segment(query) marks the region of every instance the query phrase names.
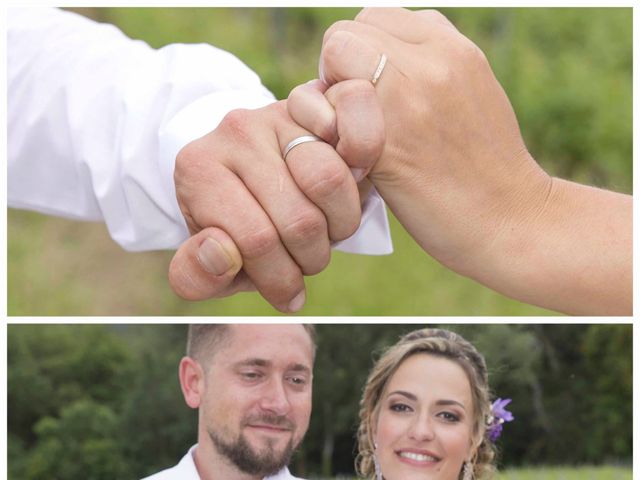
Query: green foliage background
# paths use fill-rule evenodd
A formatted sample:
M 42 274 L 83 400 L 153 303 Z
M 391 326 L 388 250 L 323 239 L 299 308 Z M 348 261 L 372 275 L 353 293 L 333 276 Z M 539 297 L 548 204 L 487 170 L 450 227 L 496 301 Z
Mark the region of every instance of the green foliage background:
M 483 49 L 515 108 L 528 148 L 545 169 L 555 175 L 628 193 L 632 190 L 632 8 L 459 8 L 442 10 L 457 27 Z M 256 293 L 244 294 L 228 299 L 191 303 L 175 297 L 165 278 L 171 252 L 126 253 L 111 241 L 103 225 L 79 223 L 11 210 L 8 217 L 8 310 L 10 315 L 274 315 L 278 314 Z M 285 98 L 292 87 L 317 76 L 317 61 L 323 32 L 336 20 L 354 18 L 357 8 L 208 8 L 109 8 L 78 10 L 100 21 L 115 23 L 131 37 L 143 39 L 155 48 L 174 42 L 198 43 L 207 42 L 232 52 L 256 71 L 278 98 Z M 513 301 L 444 269 L 417 246 L 393 218 L 392 222 L 395 254 L 383 258 L 334 253 L 331 265 L 324 272 L 307 280 L 308 302 L 301 315 L 546 315 L 552 313 Z
M 175 464 L 196 440 L 197 414 L 184 405 L 178 382 L 177 367 L 184 350 L 187 325 L 13 325 L 8 326 L 8 479 L 13 480 L 96 480 L 120 478 L 139 478 Z M 445 325 L 473 342 L 486 358 L 494 396 L 514 399 L 509 408 L 515 415 L 515 421 L 506 425 L 499 444 L 502 475 L 496 480 L 609 479 L 631 479 L 632 436 L 632 325 L 466 325 Z M 415 325 L 339 325 L 325 324 L 317 326 L 318 351 L 314 371 L 313 411 L 309 432 L 292 465 L 294 473 L 305 478 L 327 478 L 338 475 L 353 477 L 354 434 L 356 429 L 359 397 L 373 358 L 402 334 L 419 327 Z M 600 465 L 600 469 L 547 468 L 551 465 Z

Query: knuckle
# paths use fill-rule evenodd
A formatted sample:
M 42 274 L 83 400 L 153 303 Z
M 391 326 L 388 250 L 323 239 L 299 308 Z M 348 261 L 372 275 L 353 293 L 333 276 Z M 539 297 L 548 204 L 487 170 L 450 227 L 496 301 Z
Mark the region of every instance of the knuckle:
M 331 36 L 336 32 L 343 30 L 348 30 L 352 22 L 348 20 L 339 20 L 331 25 L 325 32 L 323 36 L 323 46 Z
M 306 177 L 303 181 L 302 189 L 308 196 L 316 201 L 321 201 L 334 195 L 338 191 L 343 189 L 348 182 L 350 174 L 348 170 L 339 164 L 326 162 L 322 165 L 319 164 L 313 176 Z
M 426 21 L 425 27 L 429 28 L 433 26 L 433 24 L 440 25 L 447 27 L 453 27 L 453 25 L 447 17 L 439 11 L 434 9 L 426 9 L 416 12 Z
M 484 52 L 476 45 L 472 42 L 469 41 L 470 45 L 467 50 L 467 56 L 471 62 L 475 65 L 488 65 L 488 60 Z
M 224 150 L 216 139 L 211 137 L 206 140 L 200 139 L 191 142 L 182 148 L 177 154 L 174 169 L 174 179 L 176 191 L 180 193 L 179 197 L 185 194 L 192 194 L 198 192 L 195 186 L 200 184 L 204 181 L 210 182 L 217 181 L 223 173 L 223 165 L 225 158 Z
M 272 293 L 271 294 L 275 304 L 287 304 L 301 289 L 302 285 L 304 285 L 302 278 L 302 273 L 300 269 L 296 267 L 288 267 L 290 268 L 281 269 L 278 273 L 277 278 L 271 286 Z
M 458 38 L 450 43 L 447 50 L 448 56 L 447 60 L 441 63 L 438 68 L 432 69 L 430 73 L 432 76 L 431 81 L 435 88 L 443 92 L 453 89 L 462 84 L 468 82 L 469 75 L 490 68 L 487 58 L 482 50 L 470 40 L 458 34 Z
M 357 214 L 351 215 L 332 231 L 330 237 L 332 241 L 339 241 L 344 240 L 352 236 L 358 229 L 360 225 L 360 211 L 356 210 Z
M 287 100 L 280 100 L 269 105 L 260 110 L 262 112 L 266 112 L 270 111 L 274 114 L 281 118 L 289 118 L 288 114 L 287 105 Z
M 369 7 L 365 7 L 356 15 L 355 20 L 364 23 L 368 23 L 368 21 L 371 17 L 375 11 L 373 8 Z
M 253 129 L 254 119 L 254 112 L 247 109 L 238 109 L 230 111 L 226 114 L 219 125 L 218 129 L 221 134 L 225 135 L 239 143 L 248 143 L 252 142 L 250 133 Z
M 342 81 L 340 95 L 346 98 L 351 98 L 355 97 L 360 98 L 367 98 L 371 96 L 375 96 L 375 91 L 368 88 L 367 84 L 372 87 L 374 86 L 368 81 L 361 79 L 351 79 L 343 82 Z
M 250 111 L 247 109 L 235 109 L 228 112 L 224 117 L 221 123 L 222 125 L 226 125 L 228 128 L 235 129 L 243 129 L 244 125 L 247 123 L 250 116 Z
M 185 145 L 177 154 L 176 158 L 174 175 L 178 178 L 183 176 L 191 172 L 193 166 L 197 166 L 198 162 L 200 162 L 202 157 L 201 154 L 203 150 L 200 145 L 200 141 L 196 140 Z
M 430 16 L 433 19 L 439 22 L 448 23 L 448 20 L 445 15 L 441 13 L 441 12 L 435 9 L 428 9 L 424 11 L 426 15 Z
M 301 267 L 303 274 L 307 276 L 314 275 L 322 272 L 328 265 L 330 261 L 330 252 L 329 248 L 314 252 L 314 259 L 313 265 L 307 266 L 306 265 Z
M 275 229 L 271 226 L 266 227 L 253 230 L 243 235 L 240 235 L 237 241 L 237 245 L 244 259 L 249 261 L 257 259 L 269 254 L 276 250 L 281 243 L 278 235 Z
M 293 88 L 289 94 L 287 101 L 287 105 L 289 108 L 291 103 L 298 103 L 302 101 L 306 96 L 307 92 L 306 85 L 302 84 L 297 86 Z
M 342 58 L 344 49 L 349 47 L 349 46 L 354 40 L 354 36 L 349 31 L 341 30 L 337 30 L 328 37 L 325 42 L 321 53 L 324 65 L 329 71 L 334 69 L 341 63 L 339 63 Z
M 455 45 L 456 54 L 460 57 L 465 61 L 469 61 L 486 60 L 484 53 L 477 45 L 467 38 L 461 35 L 458 35 L 458 40 Z
M 359 131 L 357 136 L 347 136 L 341 138 L 341 153 L 350 160 L 350 165 L 360 167 L 364 167 L 376 160 L 381 151 L 384 141 L 381 137 L 381 132 L 379 126 L 375 128 L 369 128 L 365 130 Z
M 188 146 L 177 155 L 174 170 L 174 180 L 178 202 L 184 214 L 190 211 L 192 216 L 203 198 L 203 193 L 209 190 L 204 185 L 218 185 L 226 180 L 227 176 L 225 164 L 227 157 L 221 149 L 215 150 L 215 143 L 207 149 L 198 148 L 193 150 Z
M 325 218 L 320 212 L 310 209 L 304 212 L 298 217 L 283 228 L 282 234 L 286 241 L 294 246 L 307 244 L 312 239 L 317 238 L 325 233 L 327 228 Z

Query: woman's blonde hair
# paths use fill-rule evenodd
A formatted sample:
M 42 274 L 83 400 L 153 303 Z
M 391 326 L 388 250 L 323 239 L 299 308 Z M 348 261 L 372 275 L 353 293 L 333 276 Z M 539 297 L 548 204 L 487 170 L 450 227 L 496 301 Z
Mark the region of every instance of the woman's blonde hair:
M 357 434 L 358 446 L 358 455 L 356 459 L 356 471 L 366 478 L 373 478 L 375 470 L 373 458 L 374 452 L 374 443 L 372 433 L 372 426 L 377 419 L 380 407 L 380 401 L 387 384 L 402 362 L 411 356 L 422 353 L 444 357 L 455 362 L 463 368 L 469 380 L 474 408 L 473 431 L 473 445 L 477 447 L 472 459 L 474 479 L 489 479 L 494 471 L 493 461 L 495 454 L 494 445 L 485 436 L 486 422 L 491 414 L 491 407 L 489 397 L 488 378 L 485 360 L 473 345 L 459 335 L 449 331 L 440 329 L 422 329 L 407 334 L 397 343 L 386 350 L 374 366 L 368 377 L 360 404 L 360 423 Z

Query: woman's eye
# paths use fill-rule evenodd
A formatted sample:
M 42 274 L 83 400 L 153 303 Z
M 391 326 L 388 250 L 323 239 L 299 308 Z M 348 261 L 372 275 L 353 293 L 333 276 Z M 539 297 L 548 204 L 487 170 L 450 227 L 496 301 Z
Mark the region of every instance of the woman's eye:
M 395 412 L 401 412 L 399 413 L 407 412 L 411 411 L 411 409 L 408 405 L 400 403 L 395 403 L 390 406 L 390 410 L 394 411 Z
M 445 420 L 452 423 L 457 422 L 461 419 L 460 418 L 459 416 L 451 412 L 442 412 L 438 415 Z

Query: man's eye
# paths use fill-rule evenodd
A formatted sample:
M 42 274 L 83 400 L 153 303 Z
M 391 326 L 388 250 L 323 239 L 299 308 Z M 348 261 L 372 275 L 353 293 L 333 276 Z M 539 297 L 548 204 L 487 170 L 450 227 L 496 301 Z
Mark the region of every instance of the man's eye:
M 248 380 L 255 380 L 259 378 L 260 377 L 260 373 L 256 372 L 244 372 L 240 375 L 242 375 L 242 377 Z
M 290 377 L 289 381 L 294 384 L 299 385 L 305 385 L 307 382 L 306 378 L 299 376 L 292 376 L 294 377 Z

